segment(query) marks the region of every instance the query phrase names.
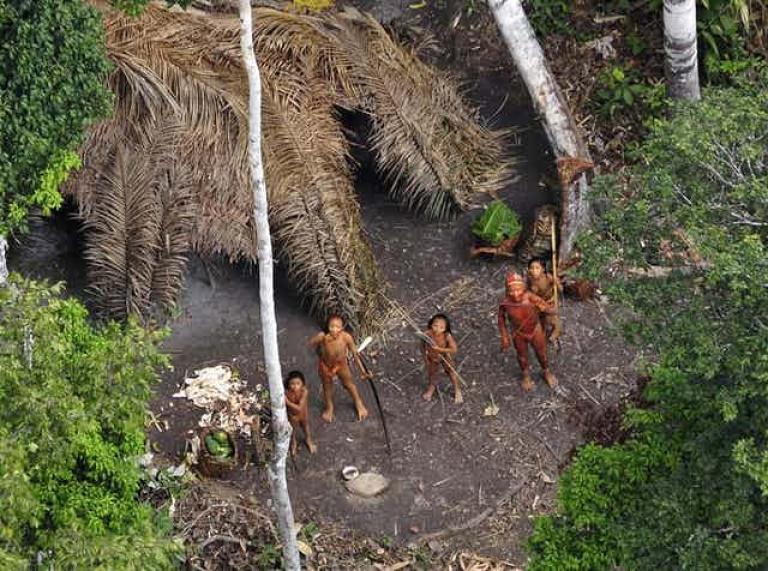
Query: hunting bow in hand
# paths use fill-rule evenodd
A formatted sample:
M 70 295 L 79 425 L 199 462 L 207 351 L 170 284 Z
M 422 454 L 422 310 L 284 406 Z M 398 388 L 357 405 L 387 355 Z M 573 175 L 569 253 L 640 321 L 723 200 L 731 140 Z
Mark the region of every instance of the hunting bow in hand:
M 420 330 L 415 325 L 411 323 L 411 326 L 417 338 L 431 347 L 431 348 L 438 349 L 438 347 L 432 338 L 427 335 Z M 454 374 L 462 385 L 468 386 L 466 382 L 459 374 L 449 359 L 441 353 L 438 353 L 441 360 L 446 367 Z
M 554 309 L 558 319 L 560 319 L 559 310 L 558 280 L 557 269 L 557 257 L 556 234 L 556 230 L 557 226 L 556 221 L 553 217 L 551 228 L 551 238 L 552 260 L 553 282 L 554 304 Z M 558 352 L 562 350 L 562 345 L 559 336 L 556 340 Z
M 358 348 L 358 353 L 360 361 L 372 392 L 377 406 L 382 425 L 389 456 L 392 454 L 390 441 L 385 417 L 377 389 L 373 381 L 373 374 L 371 370 L 368 366 L 361 352 L 374 340 L 369 336 L 362 342 Z

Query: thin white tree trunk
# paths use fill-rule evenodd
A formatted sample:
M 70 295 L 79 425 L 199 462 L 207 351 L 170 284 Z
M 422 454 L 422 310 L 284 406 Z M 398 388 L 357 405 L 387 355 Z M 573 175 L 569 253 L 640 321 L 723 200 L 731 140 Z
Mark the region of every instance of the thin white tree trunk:
M 257 252 L 259 275 L 259 300 L 264 356 L 270 393 L 275 450 L 268 469 L 270 482 L 283 549 L 284 568 L 291 571 L 300 569 L 300 561 L 291 503 L 286 480 L 286 461 L 290 443 L 291 430 L 284 401 L 284 393 L 279 355 L 273 285 L 273 264 L 271 238 L 268 217 L 267 192 L 261 153 L 261 79 L 253 48 L 252 15 L 250 0 L 239 0 L 239 11 L 241 26 L 241 46 L 249 87 L 248 121 L 249 125 L 248 146 L 250 169 L 254 198 L 254 219 L 257 235 Z
M 542 118 L 545 132 L 557 158 L 571 157 L 591 161 L 588 150 L 580 135 L 567 103 L 557 85 L 533 30 L 519 0 L 489 0 L 489 5 L 503 38 L 529 92 L 536 111 Z M 589 220 L 589 209 L 587 199 L 588 186 L 586 176 L 582 174 L 575 182 L 562 189 L 561 206 L 561 232 L 560 257 L 565 260 L 570 256 L 575 235 L 586 226 Z
M 695 101 L 700 99 L 700 92 L 698 70 L 696 16 L 696 0 L 664 0 L 663 19 L 664 30 L 665 70 L 668 94 L 671 98 L 684 100 Z
M 4 287 L 7 281 L 8 273 L 6 259 L 6 254 L 8 246 L 7 242 L 4 236 L 0 234 L 0 287 Z

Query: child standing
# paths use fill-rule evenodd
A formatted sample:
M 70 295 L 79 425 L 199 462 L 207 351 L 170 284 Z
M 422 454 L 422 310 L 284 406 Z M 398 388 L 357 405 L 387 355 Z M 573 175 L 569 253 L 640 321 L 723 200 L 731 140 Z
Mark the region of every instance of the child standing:
M 287 408 L 288 419 L 293 429 L 291 439 L 291 455 L 295 456 L 297 452 L 297 431 L 300 426 L 304 432 L 306 444 L 311 454 L 316 453 L 317 447 L 313 441 L 310 430 L 308 408 L 309 392 L 306 386 L 306 381 L 304 375 L 298 371 L 291 371 L 284 381 L 285 397 L 285 401 Z
M 459 404 L 463 402 L 459 380 L 453 365 L 453 357 L 458 351 L 457 344 L 452 334 L 449 320 L 446 315 L 440 313 L 433 316 L 428 323 L 428 329 L 424 332 L 431 342 L 425 340 L 422 344 L 428 382 L 428 387 L 422 395 L 423 400 L 430 401 L 437 387 L 437 375 L 439 371 L 440 365 L 451 380 L 454 390 L 454 403 Z
M 343 386 L 352 398 L 359 420 L 364 420 L 369 414 L 357 389 L 347 360 L 349 353 L 353 356 L 363 378 L 370 378 L 362 363 L 354 340 L 350 334 L 345 331 L 343 319 L 337 315 L 331 315 L 326 322 L 326 330 L 314 336 L 310 341 L 310 345 L 317 349 L 319 358 L 318 370 L 323 386 L 325 409 L 321 416 L 323 420 L 330 423 L 334 421 L 335 417 L 333 398 L 333 379 L 338 376 L 341 380 Z
M 528 289 L 546 302 L 554 307 L 556 291 L 555 286 L 555 280 L 553 275 L 546 273 L 544 261 L 534 258 L 528 264 L 527 280 Z M 561 323 L 558 313 L 541 313 L 542 326 L 546 333 L 550 343 L 556 342 L 561 335 Z M 561 289 L 559 284 L 557 284 L 557 292 Z

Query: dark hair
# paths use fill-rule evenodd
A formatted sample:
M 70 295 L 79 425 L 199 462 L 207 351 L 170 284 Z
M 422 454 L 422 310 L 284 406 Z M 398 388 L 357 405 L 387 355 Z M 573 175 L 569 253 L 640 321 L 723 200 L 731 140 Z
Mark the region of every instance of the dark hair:
M 324 330 L 325 334 L 329 332 L 329 325 L 332 320 L 337 319 L 342 322 L 342 328 L 344 327 L 344 323 L 345 323 L 344 319 L 341 315 L 337 314 L 331 314 L 326 320 Z
M 283 382 L 285 390 L 288 390 L 291 380 L 295 378 L 299 378 L 304 386 L 306 386 L 306 380 L 302 372 L 297 370 L 289 372 Z
M 533 263 L 537 263 L 541 265 L 542 269 L 546 272 L 547 267 L 546 262 L 543 258 L 540 258 L 537 257 L 530 259 L 527 266 L 530 270 L 530 268 Z
M 433 324 L 436 320 L 440 319 L 444 321 L 446 325 L 446 333 L 452 334 L 451 327 L 449 318 L 445 314 L 441 313 L 437 313 L 431 317 L 428 323 L 427 328 L 431 328 Z

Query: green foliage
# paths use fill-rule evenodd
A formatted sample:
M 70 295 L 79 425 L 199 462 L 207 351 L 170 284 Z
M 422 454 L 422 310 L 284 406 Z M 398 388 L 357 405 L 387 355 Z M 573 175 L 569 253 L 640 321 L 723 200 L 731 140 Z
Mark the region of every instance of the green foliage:
M 533 559 L 529 569 L 764 569 L 768 564 L 768 255 L 768 72 L 758 78 L 737 82 L 736 87 L 708 91 L 698 105 L 677 105 L 670 120 L 654 120 L 649 139 L 638 149 L 638 164 L 627 178 L 604 177 L 592 188 L 599 217 L 596 227 L 579 241 L 586 263 L 584 274 L 600 280 L 610 297 L 630 307 L 633 318 L 625 324 L 629 337 L 658 354 L 644 397 L 652 406 L 628 411 L 624 421 L 634 437 L 612 448 L 584 447 L 562 479 L 557 514 L 538 520 L 530 544 Z M 686 267 L 664 279 L 628 279 L 626 269 L 650 266 Z
M 699 0 L 697 8 L 697 30 L 704 57 L 705 69 L 708 73 L 722 61 L 739 61 L 747 58 L 747 42 L 750 32 L 750 2 L 746 0 Z M 755 7 L 761 2 L 755 2 Z
M 320 532 L 319 527 L 316 523 L 310 522 L 302 527 L 299 535 L 300 539 L 301 539 L 307 543 L 311 543 Z
M 35 206 L 47 211 L 60 204 L 57 187 L 69 170 L 78 164 L 74 154 L 87 125 L 109 114 L 111 98 L 104 82 L 110 67 L 105 54 L 101 20 L 97 11 L 80 0 L 0 0 L 0 235 L 23 227 L 27 212 Z
M 255 562 L 258 569 L 271 570 L 282 568 L 282 558 L 280 550 L 273 544 L 268 543 L 263 545 L 262 549 L 257 557 Z
M 598 79 L 598 88 L 595 99 L 601 114 L 612 118 L 617 110 L 634 106 L 644 87 L 637 80 L 634 70 L 627 71 L 620 65 L 602 71 Z
M 147 333 L 133 323 L 124 327 L 113 323 L 96 330 L 88 321 L 87 311 L 78 301 L 61 299 L 58 287 L 50 288 L 12 276 L 9 287 L 0 288 L 0 401 L 5 404 L 0 410 L 0 561 L 17 561 L 22 567 L 39 551 L 46 554 L 46 561 L 64 569 L 161 569 L 170 567 L 178 546 L 160 534 L 154 510 L 136 500 L 141 477 L 136 459 L 144 450 L 144 426 L 146 407 L 156 369 L 167 361 L 157 353 L 158 333 Z
M 550 34 L 556 33 L 569 34 L 571 30 L 569 25 L 570 21 L 569 17 L 571 12 L 570 2 L 566 0 L 525 0 L 525 4 L 527 8 L 526 12 L 533 28 L 539 37 L 545 37 Z
M 597 88 L 591 103 L 600 115 L 607 118 L 612 118 L 617 114 L 630 115 L 642 123 L 650 118 L 659 117 L 667 108 L 667 102 L 663 81 L 649 82 L 641 80 L 637 71 L 631 68 L 627 69 L 619 65 L 603 70 L 598 78 Z
M 135 16 L 141 13 L 144 8 L 149 4 L 150 0 L 110 0 L 110 4 L 116 8 L 124 12 L 129 15 Z M 176 5 L 186 8 L 190 5 L 192 0 L 167 0 L 166 2 L 169 6 Z
M 516 212 L 507 206 L 505 202 L 501 200 L 495 200 L 489 204 L 481 216 L 476 219 L 472 226 L 472 231 L 475 236 L 493 245 L 498 245 L 506 238 L 510 238 L 519 234 L 522 229 L 522 225 Z

